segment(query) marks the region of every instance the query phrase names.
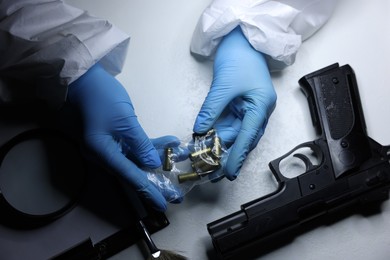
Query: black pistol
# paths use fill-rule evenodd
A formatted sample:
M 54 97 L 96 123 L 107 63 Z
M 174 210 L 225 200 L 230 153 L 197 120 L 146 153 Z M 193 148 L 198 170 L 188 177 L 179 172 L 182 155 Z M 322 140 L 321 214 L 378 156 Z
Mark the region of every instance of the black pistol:
M 367 135 L 365 122 L 355 75 L 352 68 L 348 65 L 340 66 L 336 63 L 304 76 L 299 80 L 299 84 L 307 97 L 313 122 L 320 137 L 316 140 L 299 145 L 285 155 L 270 162 L 269 167 L 278 183 L 278 187 L 276 191 L 242 205 L 240 210 L 208 224 L 207 228 L 212 240 L 215 250 L 220 258 L 226 259 L 238 256 L 242 257 L 246 252 L 267 250 L 267 246 L 273 247 L 278 240 L 296 236 L 304 231 L 308 227 L 337 215 L 352 208 L 357 209 L 364 205 L 379 204 L 389 198 L 390 180 L 390 146 L 382 146 Z M 295 177 L 289 178 L 282 174 L 280 170 L 281 162 L 290 157 L 304 162 L 304 172 Z M 303 149 L 309 150 L 313 157 L 299 151 Z

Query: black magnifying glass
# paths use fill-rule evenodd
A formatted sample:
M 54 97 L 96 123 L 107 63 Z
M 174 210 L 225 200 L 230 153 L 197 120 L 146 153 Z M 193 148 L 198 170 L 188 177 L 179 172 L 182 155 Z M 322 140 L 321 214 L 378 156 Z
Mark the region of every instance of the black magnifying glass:
M 33 227 L 46 224 L 64 215 L 76 205 L 86 184 L 86 171 L 84 162 L 78 147 L 74 141 L 56 130 L 40 128 L 26 131 L 16 136 L 4 144 L 0 149 L 0 221 L 17 228 Z

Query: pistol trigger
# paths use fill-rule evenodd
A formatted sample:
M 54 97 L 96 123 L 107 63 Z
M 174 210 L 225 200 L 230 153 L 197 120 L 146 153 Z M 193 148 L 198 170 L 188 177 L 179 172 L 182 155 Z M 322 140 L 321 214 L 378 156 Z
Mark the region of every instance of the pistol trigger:
M 298 154 L 294 154 L 293 156 L 298 158 L 300 159 L 304 162 L 306 167 L 306 171 L 310 171 L 310 170 L 314 169 L 314 167 L 312 163 L 308 157 L 303 154 L 297 153 Z

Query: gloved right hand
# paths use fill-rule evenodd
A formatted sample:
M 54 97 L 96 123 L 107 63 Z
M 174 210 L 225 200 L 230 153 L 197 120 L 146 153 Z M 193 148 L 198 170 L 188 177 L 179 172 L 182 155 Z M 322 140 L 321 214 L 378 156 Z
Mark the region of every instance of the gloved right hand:
M 167 202 L 164 196 L 169 196 L 169 194 L 162 194 L 147 178 L 146 174 L 140 167 L 157 168 L 162 164 L 158 152 L 137 120 L 131 100 L 123 86 L 110 74 L 98 64 L 89 69 L 85 74 L 69 86 L 68 101 L 72 108 L 76 108 L 81 114 L 83 126 L 82 138 L 85 145 L 88 157 L 108 170 L 119 176 L 132 188 L 136 191 L 138 195 L 150 202 L 154 208 L 160 211 L 165 211 L 167 207 Z M 158 144 L 161 148 L 165 144 L 171 146 L 180 141 L 174 137 L 169 137 L 164 139 L 160 139 Z M 125 156 L 118 141 L 127 145 L 128 149 Z
M 209 92 L 195 121 L 194 128 L 194 133 L 205 133 L 212 128 L 216 129 L 222 140 L 228 148 L 228 157 L 223 168 L 224 175 L 230 180 L 236 179 L 245 160 L 249 152 L 256 147 L 265 130 L 269 118 L 276 104 L 276 93 L 273 86 L 270 74 L 264 54 L 259 52 L 253 48 L 244 35 L 239 26 L 225 36 L 218 47 L 215 57 L 213 71 L 213 81 Z

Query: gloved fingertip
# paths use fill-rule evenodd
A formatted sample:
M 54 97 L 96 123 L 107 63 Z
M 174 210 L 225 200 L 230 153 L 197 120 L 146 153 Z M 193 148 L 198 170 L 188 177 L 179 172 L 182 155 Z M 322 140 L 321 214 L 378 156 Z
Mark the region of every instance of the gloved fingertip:
M 148 158 L 145 161 L 145 166 L 151 168 L 151 169 L 155 169 L 161 166 L 162 164 L 160 157 L 157 150 L 153 150 L 148 154 Z
M 197 134 L 202 134 L 207 132 L 207 128 L 204 126 L 200 124 L 195 124 L 193 128 L 193 132 Z
M 158 211 L 163 212 L 167 210 L 167 202 L 163 195 L 158 190 L 154 185 L 147 185 L 146 188 L 144 188 L 140 191 L 139 192 L 150 204 L 152 208 Z
M 153 209 L 154 209 L 160 212 L 165 212 L 167 209 L 167 203 L 165 199 L 163 198 L 161 199 L 154 199 L 152 205 L 151 205 Z
M 234 173 L 232 174 L 226 174 L 226 178 L 231 181 L 233 181 L 237 178 L 239 173 Z
M 160 212 L 165 212 L 167 209 L 167 204 L 165 203 L 165 204 L 157 205 L 156 204 L 154 208 L 156 208 L 154 209 Z
M 179 204 L 183 202 L 184 198 L 182 197 L 180 197 L 175 199 L 171 201 L 170 202 L 170 203 L 175 204 Z
M 226 165 L 225 171 L 225 175 L 228 180 L 232 181 L 236 179 L 240 173 L 241 168 L 244 162 L 246 157 L 246 153 L 244 154 L 239 154 L 241 155 L 237 158 L 233 155 L 235 154 L 230 154 L 228 159 L 229 159 Z
M 209 114 L 208 116 L 204 113 L 201 111 L 196 119 L 194 124 L 193 131 L 194 133 L 203 134 L 210 130 L 211 126 L 211 117 Z
M 181 142 L 179 138 L 175 136 L 171 135 L 168 135 L 160 137 L 151 139 L 150 139 L 153 145 L 156 149 L 162 149 L 166 147 L 175 147 L 179 146 Z

